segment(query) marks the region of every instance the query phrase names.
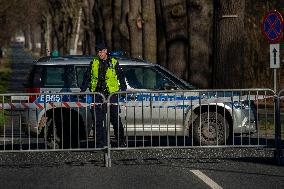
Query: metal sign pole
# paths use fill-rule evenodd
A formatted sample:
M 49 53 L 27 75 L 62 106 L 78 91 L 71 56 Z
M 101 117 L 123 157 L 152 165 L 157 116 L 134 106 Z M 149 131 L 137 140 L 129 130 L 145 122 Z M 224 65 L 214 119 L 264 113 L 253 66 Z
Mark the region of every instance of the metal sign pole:
M 277 93 L 277 70 L 278 69 L 274 68 L 274 92 Z

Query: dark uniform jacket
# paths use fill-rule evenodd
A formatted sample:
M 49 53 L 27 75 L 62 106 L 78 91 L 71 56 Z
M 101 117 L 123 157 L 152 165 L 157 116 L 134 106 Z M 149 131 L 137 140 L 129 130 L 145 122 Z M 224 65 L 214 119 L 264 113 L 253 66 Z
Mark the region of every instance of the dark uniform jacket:
M 108 60 L 100 60 L 100 62 L 98 72 L 98 79 L 97 86 L 95 92 L 99 92 L 106 96 L 107 97 L 109 96 L 109 92 L 106 85 L 105 78 L 106 72 L 109 67 L 112 66 L 111 59 L 111 58 L 106 59 Z M 115 70 L 117 75 L 118 80 L 120 84 L 120 91 L 125 91 L 127 87 L 126 85 L 124 72 L 123 71 L 119 64 L 119 62 L 117 62 L 115 66 Z M 83 82 L 81 87 L 81 91 L 87 91 L 85 90 L 89 87 L 90 90 L 91 72 L 93 61 L 91 61 L 90 64 L 89 68 L 85 71 Z

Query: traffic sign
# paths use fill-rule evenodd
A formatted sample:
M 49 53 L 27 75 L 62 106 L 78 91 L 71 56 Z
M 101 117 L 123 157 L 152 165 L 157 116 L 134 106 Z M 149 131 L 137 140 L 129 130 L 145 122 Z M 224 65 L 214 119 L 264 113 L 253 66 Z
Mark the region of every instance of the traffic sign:
M 270 44 L 270 68 L 280 68 L 280 55 L 279 46 L 281 45 L 277 44 Z
M 262 24 L 262 28 L 264 35 L 270 43 L 278 43 L 282 35 L 284 27 L 283 29 L 284 22 L 283 24 L 283 18 L 281 14 L 277 11 L 275 10 L 267 13 L 264 18 Z

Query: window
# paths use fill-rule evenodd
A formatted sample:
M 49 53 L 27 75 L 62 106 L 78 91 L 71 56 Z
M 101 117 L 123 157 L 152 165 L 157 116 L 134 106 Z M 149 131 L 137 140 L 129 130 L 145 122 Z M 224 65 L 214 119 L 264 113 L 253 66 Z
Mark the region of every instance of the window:
M 195 87 L 179 78 L 178 78 L 170 73 L 170 72 L 166 70 L 161 68 L 162 67 L 156 66 L 155 65 L 155 69 L 159 72 L 163 74 L 164 76 L 168 78 L 172 81 L 182 89 L 189 90 L 195 89 Z
M 43 87 L 55 87 L 64 88 L 62 87 L 68 88 L 72 88 L 77 86 L 77 82 L 74 71 L 74 67 L 72 66 L 44 66 L 42 74 L 43 75 L 42 84 Z
M 167 78 L 150 66 L 124 66 L 123 68 L 126 78 L 128 84 L 131 88 L 138 89 L 143 89 L 158 90 L 163 89 L 164 85 L 167 84 L 171 86 L 175 86 L 175 84 Z
M 83 82 L 85 74 L 89 74 L 86 72 L 88 71 L 88 67 L 86 66 L 79 66 L 81 67 L 76 67 L 76 71 L 78 83 L 79 88 L 80 87 L 82 87 Z
M 63 79 L 64 73 L 64 68 L 62 67 L 47 67 L 45 71 L 46 72 L 45 74 L 45 78 L 44 85 L 47 86 L 64 86 L 64 77 Z

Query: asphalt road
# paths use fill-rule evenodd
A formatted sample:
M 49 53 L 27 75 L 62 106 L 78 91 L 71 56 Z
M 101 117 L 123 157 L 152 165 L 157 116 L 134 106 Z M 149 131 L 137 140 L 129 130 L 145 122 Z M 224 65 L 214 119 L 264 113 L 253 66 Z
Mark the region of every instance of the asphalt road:
M 247 151 L 239 150 L 234 151 L 230 150 L 222 152 L 219 150 L 215 151 L 209 150 L 154 150 L 150 151 L 114 152 L 112 158 L 112 167 L 108 168 L 104 167 L 103 158 L 103 154 L 99 152 L 57 152 L 35 153 L 19 153 L 5 154 L 1 155 L 0 172 L 0 178 L 1 188 L 104 188 L 141 188 L 154 189 L 181 188 L 250 188 L 254 189 L 265 188 L 284 188 L 284 167 L 276 165 L 269 152 L 261 155 L 264 157 L 240 157 L 252 153 L 256 155 L 261 151 L 257 150 Z M 239 153 L 235 158 L 228 158 L 230 154 Z M 218 158 L 223 153 L 227 154 L 227 158 Z

